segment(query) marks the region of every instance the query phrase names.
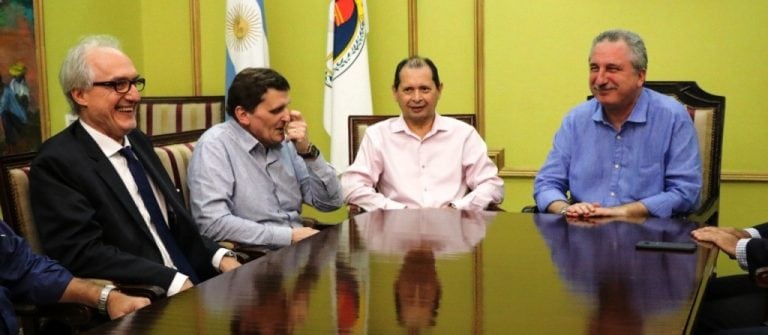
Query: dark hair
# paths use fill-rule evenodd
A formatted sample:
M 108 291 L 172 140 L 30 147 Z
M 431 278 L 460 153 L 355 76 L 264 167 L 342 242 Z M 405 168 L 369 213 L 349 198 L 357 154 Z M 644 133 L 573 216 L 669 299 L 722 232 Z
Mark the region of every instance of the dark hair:
M 290 91 L 290 86 L 286 78 L 274 70 L 266 68 L 246 68 L 236 75 L 228 91 L 226 106 L 226 111 L 230 116 L 235 117 L 234 112 L 236 107 L 240 106 L 248 111 L 253 110 L 257 105 L 263 101 L 263 97 L 269 88 L 281 91 Z
M 420 68 L 426 65 L 431 69 L 432 73 L 432 79 L 435 84 L 435 86 L 439 88 L 441 84 L 439 77 L 438 70 L 435 64 L 428 58 L 423 58 L 417 55 L 414 55 L 399 62 L 396 68 L 394 78 L 393 89 L 398 89 L 400 82 L 400 78 L 399 76 L 401 71 L 404 67 L 413 68 Z

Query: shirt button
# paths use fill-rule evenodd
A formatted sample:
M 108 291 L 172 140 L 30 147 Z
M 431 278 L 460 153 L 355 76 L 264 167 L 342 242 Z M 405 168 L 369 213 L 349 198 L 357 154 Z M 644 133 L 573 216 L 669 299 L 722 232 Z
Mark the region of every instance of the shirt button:
M 619 141 L 620 140 L 622 139 L 621 135 L 617 135 L 616 137 Z
M 619 169 L 620 165 L 619 164 L 615 164 L 614 167 L 615 169 Z
M 611 192 L 610 195 L 611 197 L 615 197 L 617 195 L 613 192 Z

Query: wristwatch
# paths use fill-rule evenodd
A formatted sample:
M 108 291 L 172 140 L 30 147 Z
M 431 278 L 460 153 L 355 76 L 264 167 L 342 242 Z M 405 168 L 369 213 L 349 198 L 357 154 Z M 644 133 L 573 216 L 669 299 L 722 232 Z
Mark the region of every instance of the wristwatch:
M 100 293 L 98 302 L 97 307 L 98 311 L 103 314 L 106 315 L 108 314 L 107 305 L 107 300 L 109 295 L 112 290 L 116 289 L 117 288 L 113 285 L 109 284 L 103 287 Z
M 305 159 L 316 159 L 319 155 L 320 154 L 319 150 L 314 144 L 310 144 L 309 147 L 309 151 L 305 153 L 298 153 L 299 156 Z
M 225 257 L 232 257 L 237 258 L 237 254 L 231 250 L 229 250 L 222 256 Z

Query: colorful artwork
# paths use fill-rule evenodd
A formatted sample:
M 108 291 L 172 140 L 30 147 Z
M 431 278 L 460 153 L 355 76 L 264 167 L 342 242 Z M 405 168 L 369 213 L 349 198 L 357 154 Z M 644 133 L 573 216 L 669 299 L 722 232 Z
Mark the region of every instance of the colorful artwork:
M 44 101 L 39 98 L 45 94 L 44 75 L 44 67 L 38 62 L 41 43 L 36 33 L 42 30 L 35 26 L 43 19 L 37 15 L 36 6 L 40 6 L 38 0 L 0 0 L 0 121 L 0 155 L 20 153 L 36 150 L 41 143 L 46 117 Z

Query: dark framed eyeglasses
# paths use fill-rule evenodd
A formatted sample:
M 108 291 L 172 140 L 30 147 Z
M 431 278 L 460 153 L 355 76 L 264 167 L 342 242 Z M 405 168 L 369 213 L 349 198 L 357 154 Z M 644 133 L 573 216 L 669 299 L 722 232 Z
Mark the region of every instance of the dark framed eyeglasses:
M 94 82 L 91 84 L 94 86 L 99 86 L 110 87 L 114 89 L 118 93 L 124 94 L 130 91 L 131 85 L 136 87 L 137 91 L 141 92 L 144 88 L 146 80 L 145 78 L 138 77 L 131 80 L 125 79 L 118 80 L 114 81 Z

